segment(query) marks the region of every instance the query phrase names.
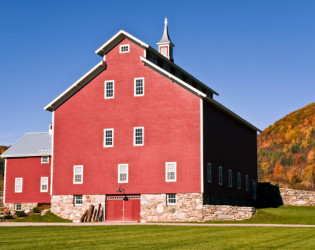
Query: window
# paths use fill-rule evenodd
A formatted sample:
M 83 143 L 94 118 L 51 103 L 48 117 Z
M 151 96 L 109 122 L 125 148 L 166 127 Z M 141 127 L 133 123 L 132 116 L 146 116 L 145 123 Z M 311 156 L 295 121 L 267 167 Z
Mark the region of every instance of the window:
M 248 175 L 245 175 L 245 185 L 246 191 L 249 191 L 249 179 Z
M 212 168 L 211 163 L 208 162 L 207 165 L 207 180 L 210 184 L 212 181 Z
M 166 203 L 167 201 L 167 205 L 176 205 L 176 194 L 167 194 L 166 198 L 167 197 Z
M 83 203 L 83 199 L 82 195 L 74 195 L 74 206 L 81 206 Z
M 49 162 L 49 157 L 47 156 L 42 156 L 41 159 L 41 164 L 48 164 Z
M 237 174 L 237 185 L 238 189 L 241 189 L 241 174 L 239 171 Z
M 113 147 L 114 141 L 114 129 L 104 129 L 104 147 Z
M 135 78 L 134 81 L 134 96 L 144 96 L 144 78 Z
M 253 199 L 255 202 L 257 197 L 255 196 L 257 195 L 256 192 L 256 181 L 253 181 Z
M 160 52 L 163 56 L 167 57 L 168 55 L 167 51 L 168 51 L 167 47 L 161 47 Z
M 228 173 L 228 186 L 231 187 L 232 187 L 232 170 L 229 170 Z
M 74 169 L 73 184 L 82 184 L 83 182 L 83 166 L 81 165 L 76 165 L 75 164 Z
M 130 45 L 128 44 L 123 44 L 125 45 L 120 45 L 120 53 L 128 53 L 130 50 Z
M 222 185 L 223 183 L 222 169 L 222 167 L 220 166 L 218 167 L 219 175 L 219 185 Z
M 41 182 L 40 191 L 43 192 L 48 192 L 48 177 L 41 177 Z
M 144 128 L 142 127 L 134 127 L 134 146 L 143 146 L 144 142 Z
M 23 178 L 15 178 L 15 192 L 17 193 L 21 193 L 22 191 L 22 186 Z
M 128 164 L 119 164 L 118 167 L 118 183 L 128 183 Z
M 14 207 L 15 211 L 22 211 L 22 206 L 19 202 L 19 204 L 14 204 Z
M 166 162 L 166 182 L 176 182 L 176 162 Z
M 114 80 L 110 80 L 112 81 L 105 81 L 105 99 L 110 99 L 114 98 Z

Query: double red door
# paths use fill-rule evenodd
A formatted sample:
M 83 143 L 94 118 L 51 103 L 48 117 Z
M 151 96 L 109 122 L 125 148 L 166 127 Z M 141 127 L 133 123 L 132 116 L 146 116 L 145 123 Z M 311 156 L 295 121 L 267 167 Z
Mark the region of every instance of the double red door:
M 106 198 L 106 220 L 109 221 L 140 221 L 140 195 L 108 195 Z

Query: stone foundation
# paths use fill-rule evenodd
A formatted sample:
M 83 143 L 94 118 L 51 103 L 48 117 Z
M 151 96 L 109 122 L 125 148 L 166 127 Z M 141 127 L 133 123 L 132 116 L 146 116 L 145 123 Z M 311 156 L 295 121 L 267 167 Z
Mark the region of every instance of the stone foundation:
M 21 203 L 21 210 L 26 212 L 25 213 L 31 212 L 30 211 L 35 207 L 37 207 L 37 203 Z M 10 211 L 14 211 L 15 209 L 15 203 L 5 203 L 4 206 L 6 208 Z
M 315 206 L 315 191 L 311 191 L 299 190 L 283 188 L 279 188 L 282 199 L 284 205 L 303 206 Z
M 141 194 L 141 222 L 174 222 L 195 221 L 218 220 L 241 220 L 250 218 L 255 212 L 255 208 L 251 207 L 228 206 L 224 205 L 203 205 L 203 193 L 186 193 L 182 194 L 176 194 L 177 202 L 176 200 L 176 205 L 166 205 L 166 194 Z
M 82 195 L 83 203 L 81 206 L 74 206 L 74 196 L 72 195 L 53 195 L 51 198 L 51 212 L 65 219 L 73 220 L 75 222 L 80 222 L 80 218 L 89 207 L 91 205 L 97 206 L 100 202 L 105 212 L 105 195 Z

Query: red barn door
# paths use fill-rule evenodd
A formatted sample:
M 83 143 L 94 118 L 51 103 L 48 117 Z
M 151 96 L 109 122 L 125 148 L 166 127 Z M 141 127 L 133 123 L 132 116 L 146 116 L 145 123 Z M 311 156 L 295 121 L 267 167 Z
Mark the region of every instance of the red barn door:
M 126 195 L 126 199 L 124 195 L 111 195 L 113 196 L 108 195 L 106 198 L 106 220 L 109 221 L 140 221 L 140 195 Z

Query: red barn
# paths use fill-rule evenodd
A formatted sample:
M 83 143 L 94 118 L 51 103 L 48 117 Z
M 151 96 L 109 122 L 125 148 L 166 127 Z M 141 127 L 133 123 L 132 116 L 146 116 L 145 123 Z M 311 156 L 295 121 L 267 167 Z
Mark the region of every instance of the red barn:
M 105 219 L 109 221 L 141 221 L 203 220 L 203 204 L 229 204 L 238 205 L 247 203 L 253 199 L 257 177 L 256 128 L 217 102 L 213 98 L 217 93 L 175 64 L 173 57 L 174 44 L 170 41 L 166 21 L 163 35 L 157 51 L 145 43 L 121 30 L 95 52 L 103 58 L 98 64 L 44 108 L 52 113 L 53 129 L 50 191 L 52 212 L 69 219 L 78 220 L 90 204 L 102 204 L 106 210 Z

